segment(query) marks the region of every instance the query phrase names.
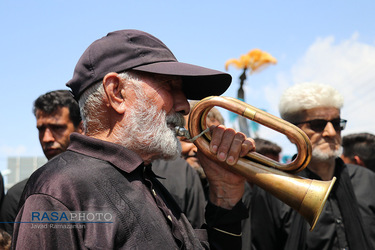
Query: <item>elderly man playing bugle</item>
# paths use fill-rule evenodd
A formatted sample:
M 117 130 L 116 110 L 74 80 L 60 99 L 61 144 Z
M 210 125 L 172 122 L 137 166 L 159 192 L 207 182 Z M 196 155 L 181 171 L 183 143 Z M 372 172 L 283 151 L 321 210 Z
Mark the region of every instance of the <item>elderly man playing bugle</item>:
M 211 151 L 216 157 L 215 162 L 199 152 L 199 157 L 208 178 L 210 187 L 209 202 L 206 208 L 206 224 L 200 229 L 194 230 L 169 193 L 160 183 L 152 170 L 151 162 L 157 158 L 170 159 L 180 155 L 180 145 L 173 128 L 177 126 L 184 127 L 184 115 L 188 114 L 190 109 L 187 99 L 200 99 L 210 95 L 220 95 L 230 86 L 231 76 L 218 71 L 178 62 L 172 53 L 161 41 L 149 34 L 138 30 L 120 30 L 109 34 L 91 44 L 79 59 L 72 78 L 67 84 L 79 104 L 84 125 L 84 136 L 73 132 L 68 150 L 51 160 L 30 177 L 22 197 L 14 233 L 13 247 L 17 249 L 197 249 L 205 248 L 232 249 L 241 248 L 241 220 L 247 216 L 245 208 L 241 200 L 244 190 L 245 178 L 228 171 L 238 159 L 254 149 L 254 140 L 223 126 L 212 127 Z

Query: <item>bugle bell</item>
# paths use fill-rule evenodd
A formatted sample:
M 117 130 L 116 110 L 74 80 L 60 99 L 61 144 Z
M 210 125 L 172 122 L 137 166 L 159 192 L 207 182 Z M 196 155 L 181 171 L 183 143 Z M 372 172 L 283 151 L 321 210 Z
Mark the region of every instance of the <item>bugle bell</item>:
M 303 131 L 294 125 L 284 120 L 252 106 L 246 103 L 231 97 L 211 96 L 200 101 L 193 107 L 189 116 L 188 130 L 190 137 L 194 137 L 200 134 L 207 128 L 206 123 L 206 118 L 208 113 L 212 107 L 217 106 L 226 109 L 286 135 L 297 147 L 298 151 L 296 158 L 291 162 L 287 164 L 280 163 L 266 157 L 255 152 L 251 152 L 244 157 L 239 159 L 236 165 L 230 167 L 229 169 L 243 176 L 251 182 L 257 185 L 294 209 L 301 214 L 311 227 L 309 231 L 313 230 L 335 181 L 335 177 L 330 181 L 322 181 L 304 178 L 293 174 L 305 168 L 308 164 L 311 158 L 311 144 L 309 139 Z M 216 160 L 216 156 L 209 150 L 210 133 L 206 132 L 203 136 L 197 138 L 194 143 L 204 154 L 213 160 Z

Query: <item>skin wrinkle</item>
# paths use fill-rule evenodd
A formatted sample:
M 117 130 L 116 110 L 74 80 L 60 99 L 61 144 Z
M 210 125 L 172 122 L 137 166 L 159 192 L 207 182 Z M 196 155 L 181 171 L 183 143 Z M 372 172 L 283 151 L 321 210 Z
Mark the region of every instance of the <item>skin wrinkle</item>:
M 311 142 L 312 146 L 312 158 L 310 163 L 308 167 L 312 171 L 318 175 L 324 180 L 329 180 L 332 178 L 335 164 L 334 163 L 336 158 L 340 156 L 342 152 L 341 141 L 341 131 L 336 131 L 330 121 L 326 126 L 322 132 L 317 132 L 311 129 L 307 123 L 298 125 L 306 134 L 309 138 Z M 303 121 L 315 119 L 320 119 L 331 120 L 336 118 L 340 118 L 340 110 L 336 108 L 332 107 L 319 107 L 303 111 L 304 117 Z
M 187 115 L 190 110 L 189 103 L 182 89 L 182 83 L 181 78 L 171 80 L 164 83 L 165 86 L 160 87 L 160 82 L 154 81 L 153 74 L 149 74 L 142 72 L 138 75 L 136 71 L 128 71 L 126 77 L 122 77 L 122 73 L 108 73 L 104 79 L 102 85 L 106 92 L 101 96 L 99 101 L 104 110 L 103 117 L 97 117 L 96 107 L 90 105 L 89 100 L 91 96 L 83 94 L 80 100 L 80 104 L 89 106 L 82 108 L 87 110 L 87 115 L 91 116 L 91 121 L 99 120 L 103 122 L 99 125 L 105 126 L 103 130 L 96 134 L 91 136 L 95 138 L 110 141 L 123 146 L 137 153 L 143 160 L 146 165 L 159 158 L 169 159 L 179 155 L 179 148 L 173 125 L 173 131 L 166 123 L 166 118 L 160 123 L 155 120 L 160 118 L 154 114 L 165 112 L 164 116 L 175 114 L 182 115 Z M 225 197 L 221 200 L 217 200 L 214 193 L 210 191 L 209 198 L 212 203 L 227 209 L 233 208 L 241 198 L 244 191 L 244 177 L 238 175 L 230 172 L 224 174 L 221 166 L 199 153 L 197 159 L 203 163 L 204 171 L 212 176 L 211 181 L 212 186 L 221 186 L 225 183 L 231 183 L 230 186 L 236 187 L 231 190 L 222 190 L 222 187 L 216 190 Z M 156 112 L 153 112 L 148 108 L 143 107 L 144 112 L 153 118 L 149 121 L 151 125 L 142 127 L 136 122 L 133 124 L 139 128 L 132 127 L 128 128 L 130 116 L 136 116 L 129 111 L 138 107 L 138 100 L 142 100 L 146 103 L 156 107 Z M 139 144 L 144 144 L 138 136 L 135 141 L 140 142 L 134 145 L 134 140 L 129 141 L 129 138 L 137 134 L 131 131 L 144 131 L 146 134 L 156 124 L 160 124 L 164 128 L 166 132 L 157 132 L 149 136 L 155 141 L 159 142 L 155 147 L 149 144 L 143 145 L 143 149 Z M 218 136 L 215 141 L 211 141 L 211 146 L 217 147 L 217 151 L 225 154 L 226 158 L 233 156 L 236 162 L 240 156 L 241 158 L 245 153 L 228 145 L 220 145 L 223 136 Z M 134 86 L 134 81 L 138 81 L 145 95 L 142 97 L 136 97 Z M 249 138 L 241 137 L 244 138 L 243 145 L 247 149 L 243 151 L 253 151 L 253 141 Z M 230 133 L 233 137 L 230 141 L 237 137 L 232 134 L 232 130 L 219 126 L 213 130 L 220 134 Z M 117 91 L 114 87 L 119 88 L 119 81 L 124 81 L 121 86 L 125 91 L 125 96 L 116 95 Z M 159 141 L 164 140 L 170 136 L 170 141 L 161 146 Z M 221 165 L 228 167 L 225 159 Z M 107 136 L 108 130 L 113 127 L 112 132 Z M 103 103 L 104 99 L 108 102 L 109 106 Z M 169 147 L 168 152 L 165 152 L 165 146 Z M 157 139 L 158 134 L 164 135 Z M 112 117 L 108 123 L 104 123 L 111 117 Z M 96 90 L 90 89 L 91 93 Z M 89 126 L 96 126 L 93 123 Z M 104 98 L 106 96 L 110 96 L 110 98 Z M 175 147 L 171 151 L 170 147 Z M 184 126 L 183 122 L 180 126 Z
M 330 158 L 335 158 L 341 155 L 342 150 L 341 145 L 341 131 L 336 131 L 331 123 L 329 122 L 321 133 L 317 132 L 310 129 L 308 123 L 302 126 L 310 138 L 313 148 L 313 157 L 317 160 L 326 160 Z M 330 120 L 337 118 L 340 118 L 340 111 L 335 108 L 315 108 L 306 111 L 306 115 L 305 120 L 321 119 Z
M 157 105 L 154 100 L 160 95 L 163 88 L 153 88 L 156 92 L 152 93 L 150 98 L 143 89 L 140 81 L 132 80 L 131 87 L 135 91 L 131 91 L 136 95 L 136 100 L 128 111 L 127 123 L 125 125 L 121 124 L 122 129 L 114 132 L 118 142 L 132 150 L 152 155 L 161 155 L 165 159 L 172 159 L 181 154 L 181 147 L 175 135 L 174 128 L 176 126 L 184 126 L 184 119 L 183 114 L 173 112 L 167 115 L 164 109 L 158 111 Z M 162 109 L 167 105 L 163 105 Z M 150 114 L 155 114 L 152 116 L 148 115 Z
M 37 233 L 30 233 L 31 224 L 15 223 L 14 247 L 19 249 L 45 247 L 50 249 L 57 248 L 109 248 L 113 249 L 138 247 L 143 248 L 167 249 L 180 248 L 192 249 L 241 246 L 241 220 L 247 217 L 248 212 L 242 201 L 246 182 L 243 176 L 229 171 L 232 167 L 224 161 L 217 161 L 217 155 L 208 155 L 198 154 L 211 185 L 207 206 L 206 227 L 199 231 L 195 231 L 181 211 L 173 198 L 158 180 L 153 171 L 151 162 L 155 159 L 178 156 L 178 142 L 174 128 L 181 120 L 181 116 L 188 114 L 190 109 L 186 96 L 193 98 L 202 98 L 211 94 L 222 94 L 229 86 L 232 78 L 229 74 L 177 61 L 166 46 L 157 38 L 136 30 L 121 30 L 94 41 L 80 57 L 74 70 L 73 77 L 67 84 L 82 109 L 83 116 L 89 117 L 85 126 L 86 135 L 73 134 L 70 150 L 48 162 L 44 168 L 36 172 L 29 181 L 19 206 L 22 209 L 17 217 L 17 222 L 31 219 L 29 211 L 44 207 L 46 211 L 58 210 L 87 211 L 102 211 L 125 217 L 131 214 L 130 220 L 116 220 L 114 226 L 88 223 L 85 228 L 62 230 L 50 227 Z M 219 135 L 211 141 L 211 145 L 217 144 L 217 152 L 224 153 L 224 158 L 231 157 L 236 161 L 242 156 L 240 148 L 221 144 L 228 137 Z M 143 96 L 137 96 L 133 82 L 120 76 L 120 70 L 127 70 L 129 75 L 138 74 L 140 87 L 143 91 Z M 212 132 L 219 131 L 219 134 L 230 133 L 228 141 L 232 142 L 237 135 L 225 128 L 218 126 Z M 120 198 L 108 195 L 111 190 L 106 185 L 112 186 L 123 194 Z M 161 82 L 157 74 L 144 72 L 160 72 L 169 81 Z M 204 85 L 204 91 L 189 88 L 196 85 Z M 98 89 L 91 88 L 99 86 L 104 91 L 96 96 Z M 254 150 L 249 143 L 244 143 L 249 151 Z M 142 49 L 144 57 L 140 58 L 137 51 Z M 104 188 L 96 191 L 95 182 Z M 173 79 L 169 74 L 181 76 Z M 95 105 L 91 98 L 98 100 Z M 185 85 L 182 89 L 182 78 Z M 242 140 L 252 140 L 245 137 Z

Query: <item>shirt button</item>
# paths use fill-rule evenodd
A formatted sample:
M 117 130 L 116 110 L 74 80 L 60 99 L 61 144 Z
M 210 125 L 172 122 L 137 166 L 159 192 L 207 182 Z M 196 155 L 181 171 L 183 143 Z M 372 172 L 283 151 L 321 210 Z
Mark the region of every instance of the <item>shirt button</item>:
M 337 224 L 341 224 L 342 223 L 341 219 L 336 219 L 336 222 Z
M 170 215 L 168 215 L 167 217 L 171 222 L 172 220 L 172 219 Z

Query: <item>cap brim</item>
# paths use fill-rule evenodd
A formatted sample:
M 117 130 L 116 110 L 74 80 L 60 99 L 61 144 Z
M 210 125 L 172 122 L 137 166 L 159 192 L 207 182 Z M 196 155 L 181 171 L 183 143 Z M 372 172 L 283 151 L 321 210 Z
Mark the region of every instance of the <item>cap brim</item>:
M 132 68 L 134 70 L 167 75 L 173 75 L 182 77 L 183 85 L 183 90 L 187 98 L 193 100 L 199 100 L 204 98 L 208 96 L 217 95 L 221 95 L 227 90 L 231 83 L 232 78 L 229 74 L 222 72 L 198 66 L 190 64 L 178 62 L 159 62 L 155 63 L 139 66 Z

